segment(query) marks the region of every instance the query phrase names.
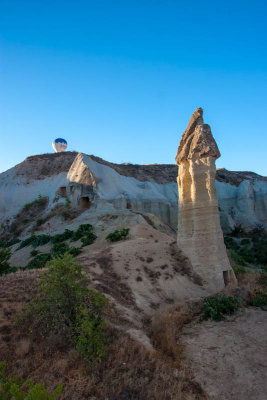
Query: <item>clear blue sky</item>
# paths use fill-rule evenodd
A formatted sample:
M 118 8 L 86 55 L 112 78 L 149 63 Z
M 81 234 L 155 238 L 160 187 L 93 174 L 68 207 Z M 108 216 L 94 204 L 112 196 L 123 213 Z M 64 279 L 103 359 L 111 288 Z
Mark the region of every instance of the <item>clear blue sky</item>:
M 232 170 L 251 170 L 267 176 L 267 20 L 267 1 L 227 0 L 223 1 L 135 0 L 54 1 L 0 0 L 0 171 L 6 170 L 30 155 L 52 152 L 51 141 L 57 137 L 63 137 L 69 142 L 69 149 L 96 155 L 113 162 L 152 163 L 173 163 L 181 136 L 193 111 L 200 106 L 204 108 L 205 122 L 209 123 L 222 154 L 216 165 Z

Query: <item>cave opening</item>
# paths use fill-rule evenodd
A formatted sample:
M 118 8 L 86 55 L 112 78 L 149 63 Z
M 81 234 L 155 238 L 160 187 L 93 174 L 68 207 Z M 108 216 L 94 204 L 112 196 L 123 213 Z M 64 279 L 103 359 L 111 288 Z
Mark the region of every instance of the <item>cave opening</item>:
M 66 187 L 59 187 L 58 192 L 58 194 L 62 197 L 67 197 L 67 191 Z
M 230 282 L 230 271 L 223 271 L 223 277 L 225 286 L 227 286 Z
M 88 196 L 84 196 L 80 198 L 79 203 L 79 208 L 83 210 L 89 209 L 91 205 L 91 203 Z

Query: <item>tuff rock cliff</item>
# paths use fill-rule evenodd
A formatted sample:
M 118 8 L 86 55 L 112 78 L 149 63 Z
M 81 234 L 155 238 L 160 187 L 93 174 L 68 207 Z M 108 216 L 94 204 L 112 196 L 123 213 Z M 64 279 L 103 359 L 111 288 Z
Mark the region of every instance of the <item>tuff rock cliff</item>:
M 177 207 L 178 199 L 176 178 L 177 174 L 177 165 L 148 165 L 116 164 L 107 162 L 97 157 L 73 152 L 49 154 L 32 156 L 16 166 L 0 174 L 0 223 L 10 220 L 20 211 L 24 204 L 35 200 L 40 194 L 49 198 L 47 213 L 56 205 L 64 203 L 67 196 L 74 207 L 87 208 L 91 207 L 97 209 L 107 207 L 111 210 L 124 208 L 156 216 L 176 230 L 177 226 Z M 230 231 L 235 225 L 240 223 L 246 228 L 252 228 L 257 224 L 264 224 L 267 228 L 267 178 L 250 172 L 236 172 L 219 169 L 216 174 L 215 186 L 217 190 L 222 231 Z M 189 152 L 189 142 L 185 145 Z

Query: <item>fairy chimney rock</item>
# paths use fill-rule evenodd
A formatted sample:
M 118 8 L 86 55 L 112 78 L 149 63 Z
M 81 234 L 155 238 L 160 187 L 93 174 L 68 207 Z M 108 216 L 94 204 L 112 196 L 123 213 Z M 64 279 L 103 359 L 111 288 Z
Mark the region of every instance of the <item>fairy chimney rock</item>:
M 179 197 L 178 214 L 178 235 L 177 237 L 178 245 L 189 258 L 195 271 L 203 278 L 207 285 L 214 291 L 218 290 L 229 284 L 235 284 L 236 280 L 227 255 L 220 223 L 217 195 L 215 187 L 215 176 L 216 172 L 215 161 L 220 155 L 219 149 L 211 132 L 210 126 L 203 123 L 203 112 L 202 108 L 198 108 L 192 115 L 187 128 L 183 134 L 177 153 L 176 160 L 179 169 L 177 182 L 178 182 Z

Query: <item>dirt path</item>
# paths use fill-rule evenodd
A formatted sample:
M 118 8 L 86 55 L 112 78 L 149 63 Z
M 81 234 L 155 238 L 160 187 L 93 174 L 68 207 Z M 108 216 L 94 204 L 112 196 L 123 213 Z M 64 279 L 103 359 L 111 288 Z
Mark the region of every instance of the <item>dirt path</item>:
M 185 333 L 185 341 L 187 345 L 187 355 L 192 362 L 192 366 L 195 378 L 207 392 L 213 400 L 267 400 L 267 312 L 251 308 L 240 311 L 236 316 L 226 321 L 216 322 L 206 322 L 199 324 L 187 329 Z

